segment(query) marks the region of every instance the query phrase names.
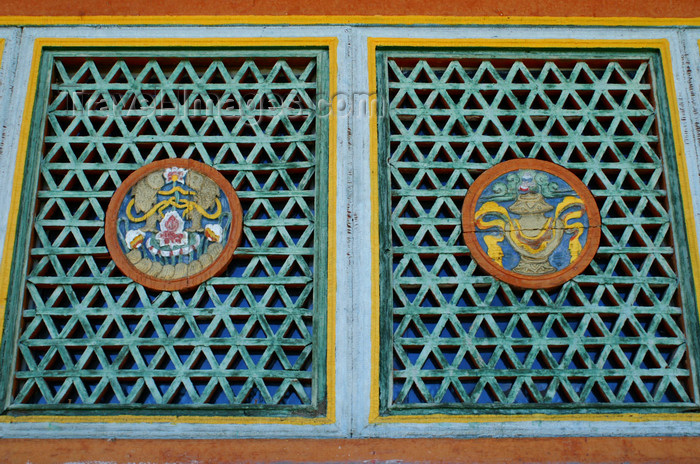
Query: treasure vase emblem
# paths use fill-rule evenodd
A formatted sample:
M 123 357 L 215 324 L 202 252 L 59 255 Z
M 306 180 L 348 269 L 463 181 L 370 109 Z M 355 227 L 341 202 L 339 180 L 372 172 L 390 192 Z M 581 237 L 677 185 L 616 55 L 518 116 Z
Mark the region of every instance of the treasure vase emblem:
M 135 171 L 118 188 L 108 207 L 105 223 L 105 233 L 108 250 L 119 269 L 127 276 L 147 287 L 157 290 L 185 290 L 196 286 L 220 272 L 229 264 L 242 233 L 242 211 L 238 197 L 228 181 L 216 170 L 202 163 L 190 160 L 174 159 L 154 162 Z
M 571 172 L 556 164 L 538 160 L 520 159 L 503 162 L 483 173 L 471 186 L 465 198 L 462 213 L 463 236 L 474 260 L 486 271 L 502 281 L 521 288 L 552 288 L 573 278 L 586 268 L 597 251 L 600 239 L 600 215 L 593 196 L 583 183 Z

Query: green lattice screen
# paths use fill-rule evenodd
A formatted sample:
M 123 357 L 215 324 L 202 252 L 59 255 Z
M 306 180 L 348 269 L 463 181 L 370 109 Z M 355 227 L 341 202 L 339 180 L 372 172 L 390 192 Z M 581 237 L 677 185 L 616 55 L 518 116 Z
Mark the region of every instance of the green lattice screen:
M 3 364 L 6 401 L 10 411 L 165 411 L 271 415 L 316 415 L 325 413 L 327 186 L 327 122 L 315 114 L 316 98 L 328 98 L 328 53 L 318 48 L 242 50 L 222 49 L 120 51 L 85 49 L 47 51 L 43 56 L 24 185 L 5 336 Z M 146 163 L 166 158 L 189 158 L 214 166 L 232 183 L 242 203 L 244 218 L 243 239 L 227 271 L 190 291 L 158 292 L 144 288 L 121 274 L 107 254 L 103 225 L 106 208 L 117 186 L 132 172 Z
M 697 315 L 666 99 L 660 60 L 655 52 L 599 51 L 529 51 L 459 50 L 408 51 L 385 49 L 378 52 L 380 229 L 381 270 L 381 336 L 380 398 L 383 414 L 426 412 L 471 413 L 494 411 L 524 412 L 541 411 L 675 410 L 698 407 L 691 366 Z M 498 162 L 517 158 L 534 158 L 554 162 L 571 170 L 593 192 L 602 216 L 602 237 L 598 253 L 583 274 L 553 290 L 520 290 L 495 280 L 476 265 L 462 239 L 461 210 L 465 194 L 475 178 Z

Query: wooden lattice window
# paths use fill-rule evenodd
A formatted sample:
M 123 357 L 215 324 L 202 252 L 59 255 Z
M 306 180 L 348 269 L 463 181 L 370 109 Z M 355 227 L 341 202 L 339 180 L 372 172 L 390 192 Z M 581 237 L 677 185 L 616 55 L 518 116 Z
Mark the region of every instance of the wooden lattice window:
M 498 50 L 494 49 L 407 50 L 380 47 L 377 52 L 377 83 L 379 107 L 378 152 L 380 283 L 380 414 L 519 412 L 674 411 L 696 409 L 699 401 L 694 367 L 697 344 L 697 310 L 688 248 L 685 222 L 660 55 L 653 51 Z M 482 173 L 506 160 L 533 159 L 555 163 L 574 174 L 592 193 L 602 218 L 600 245 L 591 263 L 577 276 L 551 289 L 521 288 L 504 283 L 478 267 L 462 237 L 462 206 L 469 188 Z
M 3 340 L 3 381 L 0 390 L 4 410 L 13 413 L 178 412 L 312 417 L 326 414 L 326 303 L 328 164 L 328 121 L 315 113 L 318 99 L 329 99 L 328 50 L 319 47 L 232 49 L 44 49 L 27 157 Z M 109 257 L 104 235 L 105 210 L 116 189 L 134 170 L 154 161 L 175 158 L 196 160 L 217 169 L 235 189 L 243 210 L 243 235 L 230 264 L 223 272 L 189 291 L 153 291 L 123 275 Z

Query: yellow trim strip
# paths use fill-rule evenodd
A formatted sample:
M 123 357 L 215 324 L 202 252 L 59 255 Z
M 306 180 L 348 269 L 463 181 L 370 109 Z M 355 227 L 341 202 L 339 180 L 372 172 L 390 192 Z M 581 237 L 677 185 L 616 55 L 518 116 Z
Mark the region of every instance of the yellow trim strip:
M 623 421 L 636 422 L 659 421 L 700 421 L 700 413 L 600 414 L 574 414 L 558 415 L 536 414 L 512 415 L 455 415 L 441 414 L 429 415 L 381 416 L 379 412 L 379 333 L 380 311 L 379 288 L 379 250 L 378 158 L 378 126 L 376 113 L 370 116 L 371 225 L 372 317 L 371 344 L 372 348 L 372 370 L 369 423 L 423 423 L 452 422 L 459 423 L 527 421 Z M 636 40 L 532 40 L 468 39 L 406 39 L 368 38 L 369 95 L 376 95 L 376 51 L 379 46 L 428 47 L 485 47 L 540 48 L 649 48 L 660 49 L 669 105 L 684 211 L 693 212 L 683 141 L 680 126 L 680 116 L 676 99 L 670 48 L 668 41 L 664 39 Z M 696 238 L 694 214 L 686 214 L 686 225 L 696 293 L 700 286 L 700 256 Z
M 314 46 L 329 47 L 329 97 L 335 96 L 337 77 L 337 57 L 338 39 L 334 37 L 301 37 L 297 38 L 189 39 L 57 39 L 39 38 L 35 40 L 32 62 L 25 103 L 15 168 L 10 209 L 0 274 L 0 334 L 3 333 L 4 317 L 9 289 L 12 260 L 27 151 L 39 74 L 41 58 L 44 47 L 101 47 L 114 46 L 143 47 L 205 47 L 209 46 L 244 47 L 265 47 Z M 332 111 L 329 115 L 329 144 L 328 255 L 327 370 L 327 409 L 325 417 L 315 418 L 240 417 L 234 416 L 221 417 L 199 416 L 148 416 L 126 415 L 94 416 L 0 416 L 0 423 L 26 422 L 97 423 L 121 422 L 146 423 L 153 422 L 231 424 L 267 424 L 322 425 L 332 424 L 336 422 L 335 373 L 335 320 L 336 258 L 335 216 L 336 200 L 336 116 Z
M 94 16 L 0 16 L 0 25 L 14 26 L 89 25 L 109 24 L 114 25 L 232 25 L 243 24 L 260 25 L 264 24 L 277 25 L 356 24 L 401 25 L 429 24 L 446 25 L 543 25 L 559 26 L 566 25 L 591 26 L 644 26 L 649 27 L 672 26 L 700 26 L 700 17 L 677 17 L 663 18 L 641 17 L 529 16 L 443 16 L 421 15 L 291 15 L 186 15 L 156 16 L 96 15 Z
M 326 423 L 336 423 L 336 368 L 335 357 L 336 335 L 336 297 L 337 285 L 336 262 L 337 255 L 336 244 L 337 172 L 337 118 L 333 109 L 329 112 L 328 180 L 328 223 L 327 227 L 328 241 L 327 258 L 328 262 L 327 303 L 327 374 L 327 397 L 328 407 Z M 329 96 L 332 100 L 337 93 L 338 69 L 337 50 L 340 42 L 336 37 L 326 39 L 329 50 Z M 285 43 L 287 39 L 280 39 Z
M 700 421 L 700 414 L 694 413 L 683 413 L 679 414 L 665 413 L 655 413 L 645 414 L 638 413 L 634 414 L 556 414 L 549 414 L 497 415 L 493 414 L 485 415 L 455 415 L 439 414 L 428 416 L 409 415 L 403 416 L 389 416 L 370 418 L 370 424 L 395 423 L 493 423 L 516 422 L 560 422 L 564 421 L 583 422 L 626 422 L 641 423 L 655 421 L 668 421 L 691 422 Z
M 380 417 L 379 413 L 380 397 L 379 393 L 380 361 L 380 268 L 379 259 L 380 255 L 379 230 L 378 140 L 378 108 L 372 112 L 373 106 L 369 103 L 369 116 L 370 132 L 369 155 L 371 219 L 370 223 L 371 271 L 371 356 L 370 411 L 369 423 L 375 422 Z M 378 106 L 377 93 L 376 47 L 381 42 L 369 37 L 368 42 L 368 71 L 369 83 L 368 92 L 370 96 Z

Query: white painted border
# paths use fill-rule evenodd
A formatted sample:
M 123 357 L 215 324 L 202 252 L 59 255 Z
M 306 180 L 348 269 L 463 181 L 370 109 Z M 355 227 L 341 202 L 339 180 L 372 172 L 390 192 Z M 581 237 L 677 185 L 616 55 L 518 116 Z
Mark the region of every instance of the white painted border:
M 698 45 L 700 38 L 700 29 L 694 29 L 678 30 L 680 60 L 674 60 L 674 77 L 679 100 L 682 133 L 685 144 L 685 151 L 688 167 L 688 176 L 690 180 L 696 229 L 698 233 L 698 241 L 700 242 L 700 185 L 700 49 Z
M 633 422 L 545 421 L 470 423 L 397 424 L 369 424 L 371 311 L 371 253 L 369 248 L 371 213 L 369 158 L 369 119 L 354 112 L 351 117 L 337 117 L 337 216 L 336 369 L 336 424 L 322 426 L 257 424 L 71 423 L 0 423 L 0 438 L 181 438 L 223 438 L 445 437 L 622 436 L 667 436 L 700 435 L 700 422 Z M 698 181 L 700 116 L 696 109 L 700 87 L 700 57 L 697 46 L 700 29 L 654 28 L 464 26 L 422 27 L 418 26 L 356 27 L 345 25 L 325 26 L 298 26 L 126 27 L 122 26 L 34 27 L 24 28 L 20 37 L 18 28 L 0 28 L 0 37 L 6 38 L 5 54 L 0 71 L 0 131 L 4 120 L 7 125 L 0 147 L 0 177 L 12 178 L 31 63 L 34 40 L 40 37 L 69 38 L 162 38 L 336 37 L 340 39 L 338 50 L 338 90 L 339 94 L 362 95 L 368 93 L 367 56 L 367 37 L 417 38 L 584 39 L 668 39 L 671 45 L 675 81 L 681 116 L 683 134 L 690 178 Z M 5 234 L 11 184 L 0 184 L 0 234 Z M 696 224 L 700 216 L 700 182 L 691 182 Z M 692 76 L 689 82 L 684 71 L 689 65 Z
M 3 56 L 0 61 L 0 179 L 11 179 L 14 171 L 14 162 L 16 155 L 16 148 L 8 141 L 13 137 L 11 132 L 13 124 L 9 109 L 14 89 L 16 85 L 15 72 L 19 54 L 20 28 L 0 28 L 0 38 L 5 40 Z M 0 237 L 4 237 L 6 233 L 7 219 L 10 203 L 10 194 L 3 194 L 11 190 L 11 182 L 7 182 L 0 186 L 0 233 Z M 0 260 L 2 259 L 3 247 L 0 247 Z

